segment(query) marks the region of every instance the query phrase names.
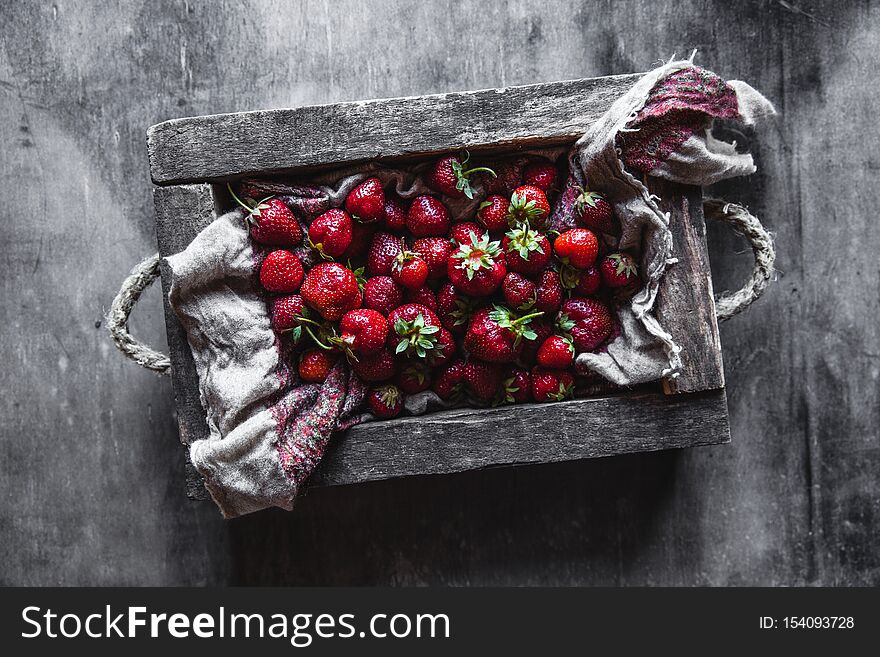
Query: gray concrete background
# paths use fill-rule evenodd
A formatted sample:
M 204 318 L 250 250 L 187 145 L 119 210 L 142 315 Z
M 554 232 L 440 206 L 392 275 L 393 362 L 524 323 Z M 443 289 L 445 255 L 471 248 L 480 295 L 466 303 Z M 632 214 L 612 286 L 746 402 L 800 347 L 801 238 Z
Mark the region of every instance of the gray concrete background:
M 0 584 L 766 584 L 880 584 L 880 486 L 877 479 L 880 357 L 877 204 L 878 139 L 875 122 L 880 12 L 876 2 L 769 1 L 439 2 L 154 2 L 79 3 L 61 1 L 0 4 L 0 172 L 5 200 L 0 211 L 0 319 L 3 361 L 0 370 Z M 747 80 L 776 102 L 781 116 L 737 138 L 751 143 L 760 173 L 712 191 L 748 203 L 777 236 L 780 276 L 765 299 L 722 328 L 733 439 L 731 446 L 344 487 L 311 492 L 293 513 L 269 512 L 225 523 L 211 505 L 186 501 L 169 383 L 127 362 L 113 348 L 100 321 L 128 268 L 156 248 L 144 135 L 145 127 L 170 117 L 489 87 L 638 71 L 695 47 L 699 62 L 727 77 Z M 710 227 L 710 249 L 717 289 L 737 286 L 751 265 L 745 244 L 719 227 Z M 164 348 L 162 309 L 158 289 L 146 294 L 131 323 L 135 335 Z

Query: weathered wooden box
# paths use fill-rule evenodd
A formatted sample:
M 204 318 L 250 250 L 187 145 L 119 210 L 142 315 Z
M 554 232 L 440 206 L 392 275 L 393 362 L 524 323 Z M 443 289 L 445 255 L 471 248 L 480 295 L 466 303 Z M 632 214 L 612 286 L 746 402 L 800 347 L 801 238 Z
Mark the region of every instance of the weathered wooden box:
M 178 119 L 152 126 L 147 132 L 159 247 L 162 257 L 179 252 L 212 220 L 214 211 L 229 208 L 224 183 L 248 176 L 297 175 L 370 161 L 401 162 L 462 150 L 503 153 L 572 143 L 640 76 L 624 75 L 502 89 Z M 678 378 L 626 392 L 551 404 L 506 406 L 487 410 L 461 409 L 358 426 L 338 437 L 311 480 L 314 485 L 337 485 L 412 475 L 446 473 L 503 465 L 541 463 L 728 442 L 729 430 L 720 345 L 714 307 L 700 190 L 657 181 L 648 182 L 671 215 L 677 264 L 667 272 L 655 312 L 683 349 L 684 370 Z M 197 376 L 183 330 L 167 303 L 168 277 L 163 269 L 166 320 L 181 441 L 186 445 L 207 435 L 205 415 L 199 399 Z M 189 467 L 188 492 L 191 497 L 207 496 L 197 473 Z

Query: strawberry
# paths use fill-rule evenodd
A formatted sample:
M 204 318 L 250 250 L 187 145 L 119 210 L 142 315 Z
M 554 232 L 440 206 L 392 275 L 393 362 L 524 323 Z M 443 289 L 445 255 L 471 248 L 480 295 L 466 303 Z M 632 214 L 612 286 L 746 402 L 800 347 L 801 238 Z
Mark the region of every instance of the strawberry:
M 384 226 L 386 230 L 393 231 L 401 231 L 405 229 L 406 225 L 406 212 L 403 200 L 395 193 L 385 194 L 384 215 Z
M 437 293 L 437 313 L 443 326 L 454 334 L 463 334 L 466 330 L 472 314 L 475 308 L 473 300 L 463 294 L 451 283 L 445 283 Z
M 469 178 L 472 174 L 481 172 L 495 177 L 494 171 L 485 167 L 466 168 L 469 160 L 469 155 L 463 159 L 459 156 L 451 155 L 440 159 L 428 173 L 425 178 L 426 184 L 433 190 L 449 197 L 458 199 L 465 197 L 473 199 L 474 191 Z
M 373 223 L 384 219 L 385 209 L 385 198 L 381 182 L 377 177 L 369 177 L 353 189 L 348 195 L 345 201 L 345 208 L 352 217 L 363 223 Z
M 545 194 L 550 192 L 556 185 L 558 177 L 558 171 L 556 166 L 548 160 L 542 158 L 531 163 L 523 170 L 523 184 L 537 187 L 545 192 Z
M 356 374 L 362 381 L 369 382 L 375 382 L 388 380 L 395 376 L 397 369 L 397 364 L 393 354 L 388 348 L 383 348 L 376 353 L 360 357 L 358 360 L 351 363 L 352 368 Z
M 405 288 L 412 289 L 417 289 L 423 286 L 427 279 L 429 272 L 428 264 L 417 254 L 403 249 L 397 256 L 393 262 L 391 276 L 394 281 Z
M 300 318 L 305 317 L 305 309 L 302 297 L 297 294 L 293 294 L 273 298 L 270 304 L 270 316 L 273 329 L 279 334 L 290 333 L 294 341 L 298 343 L 302 331 Z
M 477 220 L 486 227 L 486 229 L 492 232 L 500 232 L 508 229 L 508 215 L 511 202 L 501 195 L 493 194 L 480 204 L 479 208 L 476 215 Z
M 401 238 L 385 232 L 376 232 L 372 239 L 367 258 L 366 271 L 369 276 L 390 276 L 392 272 L 392 266 L 395 260 L 403 250 L 403 247 Z
M 302 264 L 296 255 L 286 250 L 276 250 L 269 253 L 264 260 L 260 268 L 259 276 L 262 287 L 270 292 L 281 293 L 293 293 L 300 289 L 304 274 Z
M 463 371 L 463 379 L 473 396 L 482 401 L 490 401 L 498 394 L 503 382 L 503 370 L 496 364 L 474 359 L 470 359 L 465 365 Z
M 515 272 L 508 272 L 501 286 L 503 296 L 507 305 L 518 310 L 526 310 L 534 305 L 536 297 L 536 287 L 534 283 L 520 274 Z
M 352 225 L 352 236 L 350 244 L 343 254 L 337 260 L 345 262 L 361 258 L 366 252 L 370 245 L 374 235 L 375 231 L 374 225 L 364 224 L 353 220 Z
M 577 187 L 579 194 L 575 200 L 574 207 L 575 216 L 580 224 L 597 232 L 608 233 L 613 232 L 613 212 L 611 207 L 604 196 L 596 192 L 586 190 L 582 187 Z
M 464 347 L 473 357 L 492 362 L 513 362 L 522 351 L 524 340 L 534 340 L 537 336 L 528 325 L 533 318 L 543 314 L 539 312 L 519 317 L 505 307 L 496 305 L 492 309 L 486 308 L 477 311 L 471 319 L 464 340 Z
M 577 296 L 590 296 L 596 294 L 600 288 L 601 280 L 600 272 L 596 266 L 592 266 L 583 271 L 575 269 L 568 265 L 563 265 L 560 271 L 563 286 Z
M 563 289 L 560 280 L 559 274 L 551 270 L 547 270 L 542 273 L 536 291 L 535 309 L 543 312 L 549 316 L 555 314 L 562 302 L 563 298 Z
M 613 327 L 613 322 L 611 314 L 607 306 L 595 299 L 574 297 L 564 302 L 557 323 L 560 329 L 572 336 L 574 346 L 578 352 L 591 352 L 601 345 L 611 334 Z
M 441 279 L 446 275 L 447 261 L 453 250 L 453 246 L 448 239 L 440 237 L 428 237 L 415 240 L 413 244 L 412 250 L 418 254 L 427 263 L 429 272 L 428 277 L 433 280 Z
M 542 228 L 550 217 L 550 206 L 544 191 L 538 187 L 531 185 L 524 185 L 519 187 L 513 192 L 508 213 L 508 222 L 514 226 L 522 223 L 526 223 L 535 228 Z
M 447 361 L 454 356 L 457 351 L 457 345 L 455 339 L 450 331 L 442 327 L 437 334 L 437 342 L 433 352 L 428 354 L 428 360 L 433 366 Z
M 383 347 L 387 339 L 389 328 L 386 318 L 378 312 L 371 309 L 361 308 L 347 312 L 342 318 L 339 325 L 339 337 L 330 339 L 332 344 L 340 346 L 349 354 L 353 353 L 356 357 L 376 353 Z
M 312 383 L 320 383 L 324 381 L 335 364 L 336 358 L 334 354 L 321 349 L 310 349 L 303 352 L 299 360 L 298 369 L 300 379 L 305 382 Z
M 449 230 L 451 223 L 451 219 L 448 209 L 435 197 L 427 195 L 421 195 L 414 199 L 407 213 L 406 226 L 410 233 L 415 237 L 437 237 L 444 236 Z
M 527 275 L 536 275 L 546 268 L 552 256 L 552 251 L 550 242 L 546 236 L 530 228 L 526 222 L 506 233 L 502 241 L 502 246 L 508 270 Z
M 546 368 L 553 368 L 562 369 L 571 367 L 575 353 L 573 344 L 570 338 L 557 335 L 551 335 L 542 344 L 537 353 L 537 360 L 539 365 Z
M 336 258 L 342 255 L 350 245 L 352 238 L 352 223 L 351 218 L 345 211 L 334 208 L 317 217 L 309 227 L 308 233 L 310 245 L 320 253 L 322 257 L 329 259 Z
M 530 375 L 532 396 L 536 402 L 560 401 L 573 396 L 574 388 L 574 378 L 570 372 L 557 369 L 547 369 L 539 366 L 533 368 Z
M 607 287 L 613 289 L 625 287 L 638 281 L 638 268 L 633 258 L 629 254 L 620 252 L 609 254 L 603 258 L 600 264 L 600 268 L 602 280 Z
M 363 294 L 363 306 L 377 311 L 386 317 L 395 308 L 402 304 L 403 296 L 403 292 L 401 287 L 389 276 L 375 276 L 367 279 L 365 284 Z
M 433 290 L 427 286 L 423 286 L 415 289 L 407 289 L 405 292 L 405 299 L 406 303 L 415 303 L 423 305 L 436 313 L 438 308 L 437 299 Z
M 461 244 L 448 259 L 447 271 L 450 282 L 463 293 L 473 296 L 488 296 L 498 289 L 507 272 L 504 256 L 501 250 L 499 242 L 495 241 L 490 242 L 487 235 L 478 241 L 474 239 L 470 244 Z
M 441 330 L 441 326 L 436 314 L 426 307 L 419 304 L 404 304 L 391 312 L 388 317 L 388 321 L 391 328 L 387 341 L 389 349 L 393 350 L 395 354 L 402 354 L 411 358 L 427 358 L 429 354 L 439 346 L 446 347 L 438 342 L 438 334 Z
M 537 353 L 541 345 L 550 336 L 554 334 L 554 326 L 548 321 L 546 321 L 542 318 L 531 321 L 529 326 L 536 336 L 535 340 L 527 340 L 523 342 L 523 349 L 520 357 L 523 362 L 534 365 L 537 361 Z
M 362 299 L 357 280 L 352 271 L 334 262 L 316 264 L 307 274 L 301 288 L 300 293 L 307 305 L 314 309 L 325 319 L 332 321 L 337 321 L 348 311 L 360 307 Z
M 569 264 L 576 269 L 585 270 L 593 265 L 598 254 L 598 240 L 593 232 L 584 228 L 575 228 L 564 232 L 557 237 L 554 242 L 554 248 L 558 256 L 565 264 Z
M 503 379 L 501 388 L 496 396 L 494 400 L 496 404 L 507 403 L 525 403 L 529 401 L 531 397 L 531 386 L 529 372 L 521 367 L 511 365 L 508 368 Z
M 431 385 L 431 376 L 432 370 L 427 364 L 417 361 L 409 363 L 398 375 L 396 381 L 401 390 L 407 394 L 413 395 L 428 389 Z
M 432 389 L 442 400 L 446 401 L 458 397 L 464 384 L 465 363 L 460 357 L 452 360 L 439 370 L 432 385 Z
M 485 234 L 485 229 L 479 225 L 473 222 L 463 222 L 454 225 L 450 231 L 449 236 L 450 240 L 455 244 L 467 243 L 471 243 L 471 234 L 480 238 Z
M 392 384 L 386 384 L 374 388 L 370 390 L 366 397 L 367 403 L 373 415 L 380 419 L 388 419 L 398 416 L 403 407 L 403 395 L 400 389 L 396 386 Z
M 227 188 L 233 198 L 246 212 L 246 220 L 250 228 L 250 235 L 256 242 L 267 245 L 294 246 L 300 244 L 303 238 L 302 228 L 292 212 L 284 202 L 277 198 L 267 198 L 259 202 L 245 203 L 234 192 L 231 186 L 227 184 Z
M 510 160 L 491 165 L 494 175 L 490 175 L 486 173 L 480 175 L 481 184 L 485 192 L 490 195 L 494 195 L 509 196 L 516 187 L 520 186 L 522 180 L 523 162 L 520 158 L 520 160 Z

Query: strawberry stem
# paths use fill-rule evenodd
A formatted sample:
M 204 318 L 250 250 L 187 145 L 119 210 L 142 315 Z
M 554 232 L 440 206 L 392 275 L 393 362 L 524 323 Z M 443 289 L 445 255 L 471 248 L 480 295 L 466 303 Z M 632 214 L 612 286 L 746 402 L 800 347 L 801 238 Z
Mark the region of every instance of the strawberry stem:
M 230 183 L 227 183 L 227 188 L 230 194 L 235 201 L 239 205 L 246 210 L 251 214 L 253 213 L 253 208 L 242 201 L 235 193 Z
M 537 311 L 539 312 L 532 313 L 519 318 L 511 322 L 512 325 L 517 325 L 521 323 L 539 316 L 543 315 L 545 313 L 542 311 Z
M 490 174 L 497 179 L 497 174 L 491 168 L 485 167 L 476 167 L 466 170 L 467 171 L 462 171 L 461 176 L 466 177 L 473 173 L 480 172 L 486 172 Z
M 327 351 L 333 351 L 333 348 L 325 344 L 319 340 L 311 329 L 307 325 L 303 325 L 303 327 L 310 336 L 319 347 Z

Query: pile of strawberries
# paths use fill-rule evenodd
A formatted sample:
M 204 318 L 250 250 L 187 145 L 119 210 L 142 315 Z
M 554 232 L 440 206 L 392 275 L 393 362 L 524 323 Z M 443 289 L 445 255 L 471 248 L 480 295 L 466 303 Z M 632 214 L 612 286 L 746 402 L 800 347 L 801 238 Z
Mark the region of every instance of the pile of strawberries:
M 607 252 L 603 244 L 620 231 L 609 203 L 598 193 L 578 188 L 574 209 L 578 227 L 559 233 L 548 228 L 553 196 L 557 193 L 560 170 L 545 158 L 467 169 L 467 158 L 448 156 L 433 164 L 423 180 L 435 194 L 417 196 L 408 203 L 372 176 L 350 191 L 342 208 L 331 209 L 313 220 L 306 235 L 290 209 L 278 198 L 257 199 L 258 191 L 243 185 L 235 199 L 246 209 L 253 241 L 273 247 L 260 268 L 260 281 L 268 296 L 273 330 L 297 346 L 299 376 L 305 382 L 322 382 L 339 358 L 346 358 L 357 375 L 372 387 L 367 397 L 368 409 L 379 418 L 391 418 L 401 412 L 405 396 L 431 389 L 443 400 L 500 403 L 561 400 L 573 395 L 575 383 L 574 356 L 600 349 L 615 336 L 612 306 L 641 287 L 637 266 L 628 253 Z M 472 217 L 453 217 L 443 199 L 474 198 L 476 178 L 486 196 Z M 307 271 L 292 249 L 304 242 L 321 256 L 321 262 Z

